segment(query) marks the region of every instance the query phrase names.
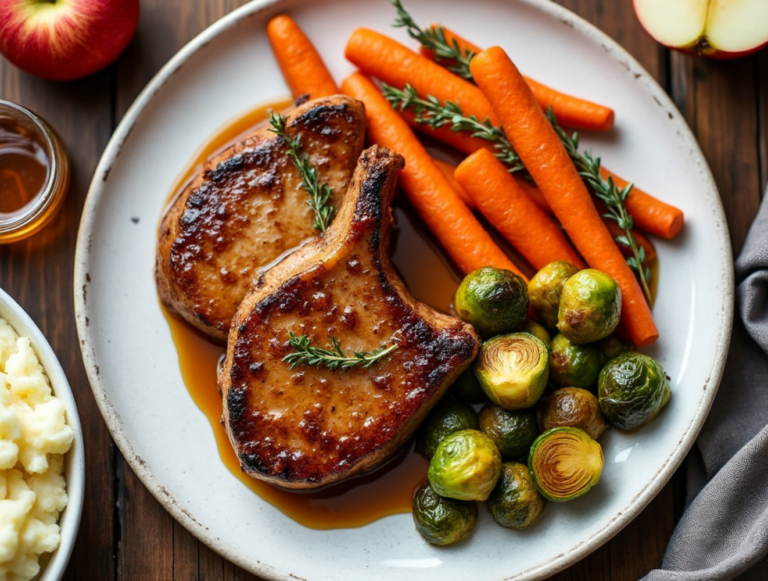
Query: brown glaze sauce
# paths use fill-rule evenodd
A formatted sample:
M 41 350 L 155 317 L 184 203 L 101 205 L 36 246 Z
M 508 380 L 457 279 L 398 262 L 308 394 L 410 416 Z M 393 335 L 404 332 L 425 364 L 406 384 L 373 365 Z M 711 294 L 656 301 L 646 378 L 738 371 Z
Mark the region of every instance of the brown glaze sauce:
M 329 529 L 359 527 L 390 515 L 410 512 L 413 492 L 425 480 L 428 462 L 410 446 L 374 473 L 314 492 L 290 492 L 259 481 L 243 473 L 221 422 L 222 402 L 216 380 L 218 363 L 225 350 L 223 346 L 213 344 L 204 336 L 163 308 L 178 355 L 183 380 L 193 400 L 210 422 L 222 461 L 237 478 L 262 498 L 302 525 L 316 529 Z M 393 263 L 403 277 L 411 293 L 418 299 L 444 312 L 450 312 L 453 295 L 460 281 L 459 274 L 441 254 L 436 243 L 415 213 L 404 200 L 395 202 L 394 215 L 398 227 L 394 236 Z M 290 101 L 275 101 L 250 111 L 223 127 L 199 148 L 191 161 L 173 185 L 169 200 L 173 199 L 183 190 L 205 161 L 241 139 L 264 122 L 272 110 L 278 111 L 290 105 Z
M 307 527 L 322 530 L 359 527 L 390 515 L 410 512 L 413 492 L 425 480 L 428 461 L 415 451 L 412 444 L 375 472 L 314 492 L 292 492 L 277 488 L 248 476 L 242 472 L 221 420 L 222 402 L 216 379 L 218 364 L 225 351 L 223 346 L 211 343 L 206 337 L 161 307 L 168 322 L 177 351 L 183 380 L 193 400 L 210 422 L 221 458 L 225 466 L 252 491 L 294 520 Z M 414 297 L 445 313 L 451 312 L 453 296 L 460 281 L 460 274 L 439 249 L 436 241 L 407 202 L 401 198 L 395 201 L 394 214 L 397 227 L 392 255 L 392 261 Z M 290 105 L 290 100 L 280 100 L 255 108 L 224 126 L 200 147 L 191 161 L 173 185 L 169 200 L 178 195 L 205 161 L 239 140 L 265 122 L 271 111 L 279 111 Z M 656 263 L 652 264 L 654 298 L 658 283 L 658 268 Z M 511 250 L 505 241 L 498 240 L 505 250 Z

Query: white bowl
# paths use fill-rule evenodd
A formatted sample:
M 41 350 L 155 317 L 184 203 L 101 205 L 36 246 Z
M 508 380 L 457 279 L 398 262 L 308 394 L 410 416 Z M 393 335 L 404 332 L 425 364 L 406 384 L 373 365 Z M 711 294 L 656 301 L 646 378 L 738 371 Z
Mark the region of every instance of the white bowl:
M 81 518 L 84 497 L 85 479 L 85 461 L 83 439 L 79 416 L 74 398 L 66 376 L 53 350 L 40 330 L 29 316 L 7 293 L 0 289 L 0 317 L 6 320 L 20 336 L 28 337 L 50 381 L 54 395 L 61 400 L 65 407 L 69 424 L 74 431 L 74 438 L 71 449 L 65 456 L 65 475 L 68 498 L 68 503 L 59 520 L 61 540 L 58 549 L 51 554 L 42 554 L 42 569 L 36 580 L 41 581 L 59 581 L 63 576 L 75 543 Z

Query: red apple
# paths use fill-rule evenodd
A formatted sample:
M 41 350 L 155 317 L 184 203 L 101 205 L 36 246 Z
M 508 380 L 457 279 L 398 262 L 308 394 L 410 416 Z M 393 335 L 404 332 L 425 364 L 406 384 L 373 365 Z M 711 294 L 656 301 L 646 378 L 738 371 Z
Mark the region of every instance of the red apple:
M 20 68 L 34 75 L 51 80 L 71 80 L 91 74 L 103 68 L 115 60 L 124 51 L 137 29 L 139 13 L 139 0 L 0 0 L 0 52 L 10 61 Z
M 634 8 L 640 22 L 648 33 L 661 44 L 685 52 L 718 58 L 733 58 L 748 55 L 768 44 L 768 0 L 634 0 Z

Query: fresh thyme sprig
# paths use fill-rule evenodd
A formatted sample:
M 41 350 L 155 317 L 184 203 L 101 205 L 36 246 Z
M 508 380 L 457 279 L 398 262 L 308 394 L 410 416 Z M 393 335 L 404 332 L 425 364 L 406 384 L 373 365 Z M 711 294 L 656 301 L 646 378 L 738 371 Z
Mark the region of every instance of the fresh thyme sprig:
M 634 184 L 628 184 L 624 189 L 617 187 L 610 175 L 606 181 L 600 174 L 601 159 L 592 156 L 589 151 L 583 152 L 578 152 L 578 134 L 574 133 L 570 138 L 559 125 L 550 107 L 547 112 L 547 116 L 554 129 L 574 163 L 581 177 L 590 188 L 596 197 L 606 204 L 608 213 L 603 216 L 614 221 L 625 234 L 615 237 L 616 242 L 630 250 L 631 255 L 627 260 L 628 265 L 638 274 L 638 278 L 644 294 L 650 305 L 651 297 L 649 286 L 651 274 L 649 269 L 643 265 L 646 258 L 645 249 L 638 244 L 632 232 L 633 220 L 626 209 L 626 201 L 632 189 Z
M 405 28 L 409 36 L 417 41 L 426 48 L 434 51 L 436 61 L 445 63 L 447 69 L 468 80 L 474 80 L 468 66 L 475 54 L 472 50 L 461 48 L 455 38 L 451 43 L 446 39 L 444 30 L 441 26 L 421 29 L 402 5 L 401 0 L 390 0 L 397 11 L 397 17 L 393 25 L 394 27 Z
M 402 111 L 411 110 L 416 116 L 415 121 L 435 129 L 448 125 L 451 130 L 459 132 L 468 132 L 473 136 L 493 143 L 496 157 L 506 164 L 510 173 L 521 172 L 527 172 L 519 157 L 514 150 L 506 137 L 502 128 L 493 126 L 490 120 L 479 121 L 475 115 L 465 116 L 457 102 L 441 102 L 431 94 L 425 99 L 420 98 L 416 90 L 409 83 L 401 90 L 383 83 L 382 88 L 385 96 L 394 109 Z
M 501 127 L 494 126 L 488 119 L 481 123 L 475 116 L 466 117 L 457 103 L 449 102 L 442 103 L 431 94 L 425 99 L 421 98 L 415 89 L 407 84 L 402 91 L 382 83 L 383 93 L 394 109 L 415 113 L 415 122 L 427 125 L 435 129 L 446 126 L 455 131 L 469 132 L 473 136 L 493 143 L 496 157 L 506 164 L 510 173 L 519 173 L 529 178 L 529 174 Z M 624 234 L 615 238 L 619 245 L 629 248 L 631 255 L 627 260 L 628 265 L 636 272 L 643 291 L 650 304 L 651 297 L 649 287 L 651 271 L 643 265 L 646 257 L 644 248 L 638 244 L 632 233 L 633 221 L 626 209 L 625 202 L 632 188 L 632 184 L 622 189 L 617 187 L 610 176 L 607 181 L 600 176 L 600 158 L 595 158 L 588 152 L 579 152 L 578 147 L 578 136 L 575 132 L 570 138 L 560 127 L 549 107 L 547 116 L 582 178 L 597 198 L 604 202 L 608 209 L 607 218 L 616 221 Z
M 326 232 L 334 216 L 334 208 L 329 204 L 334 190 L 325 183 L 319 183 L 316 169 L 310 162 L 307 156 L 302 154 L 300 150 L 300 137 L 289 137 L 286 132 L 285 116 L 272 113 L 270 119 L 271 130 L 286 142 L 288 149 L 287 155 L 292 159 L 294 165 L 300 173 L 302 180 L 302 185 L 309 197 L 307 203 L 315 214 L 314 228 L 321 231 Z
M 339 342 L 335 337 L 331 337 L 331 350 L 312 346 L 310 340 L 306 335 L 296 336 L 293 332 L 289 332 L 289 342 L 294 351 L 283 358 L 284 362 L 289 363 L 291 370 L 299 365 L 307 365 L 320 368 L 324 366 L 330 370 L 340 369 L 345 370 L 360 365 L 364 368 L 368 368 L 394 351 L 399 347 L 396 343 L 386 347 L 381 347 L 370 352 L 354 352 L 354 356 L 347 356 L 342 350 Z

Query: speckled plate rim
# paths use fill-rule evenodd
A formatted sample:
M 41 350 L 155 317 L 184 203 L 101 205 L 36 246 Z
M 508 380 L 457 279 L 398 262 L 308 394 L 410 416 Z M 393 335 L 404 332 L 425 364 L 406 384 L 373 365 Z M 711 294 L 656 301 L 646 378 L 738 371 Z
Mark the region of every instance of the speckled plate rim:
M 76 320 L 84 363 L 95 398 L 107 425 L 121 452 L 139 478 L 158 501 L 186 528 L 200 540 L 225 558 L 241 567 L 267 579 L 290 581 L 296 578 L 288 571 L 279 571 L 266 563 L 255 561 L 237 553 L 202 524 L 157 481 L 150 467 L 135 452 L 125 434 L 121 418 L 109 399 L 100 374 L 87 318 L 88 267 L 94 219 L 112 166 L 138 118 L 169 78 L 197 52 L 213 40 L 252 16 L 280 4 L 284 0 L 253 0 L 214 23 L 183 47 L 155 76 L 140 94 L 127 112 L 114 133 L 97 167 L 86 199 L 78 235 L 75 259 L 74 289 Z M 506 580 L 531 581 L 548 577 L 579 561 L 608 541 L 633 520 L 652 500 L 670 479 L 693 445 L 705 421 L 717 392 L 724 368 L 732 331 L 734 286 L 732 253 L 725 215 L 715 181 L 698 144 L 686 122 L 669 97 L 648 72 L 616 42 L 597 28 L 567 9 L 547 0 L 514 0 L 555 18 L 599 45 L 608 55 L 629 71 L 665 112 L 688 148 L 688 154 L 706 186 L 699 194 L 714 214 L 718 236 L 721 242 L 720 257 L 727 267 L 723 273 L 726 303 L 717 315 L 717 352 L 711 363 L 704 388 L 705 394 L 673 453 L 667 457 L 661 469 L 629 504 L 586 540 L 548 562 L 515 574 Z
M 66 410 L 68 423 L 74 429 L 74 438 L 72 446 L 65 459 L 65 476 L 67 487 L 68 503 L 59 520 L 60 530 L 60 545 L 50 556 L 43 555 L 42 569 L 36 581 L 59 581 L 63 576 L 76 541 L 83 508 L 85 484 L 85 457 L 83 435 L 75 400 L 66 376 L 53 350 L 43 334 L 31 318 L 13 298 L 0 287 L 0 317 L 4 318 L 21 337 L 28 337 L 51 384 L 54 395 L 62 401 Z

